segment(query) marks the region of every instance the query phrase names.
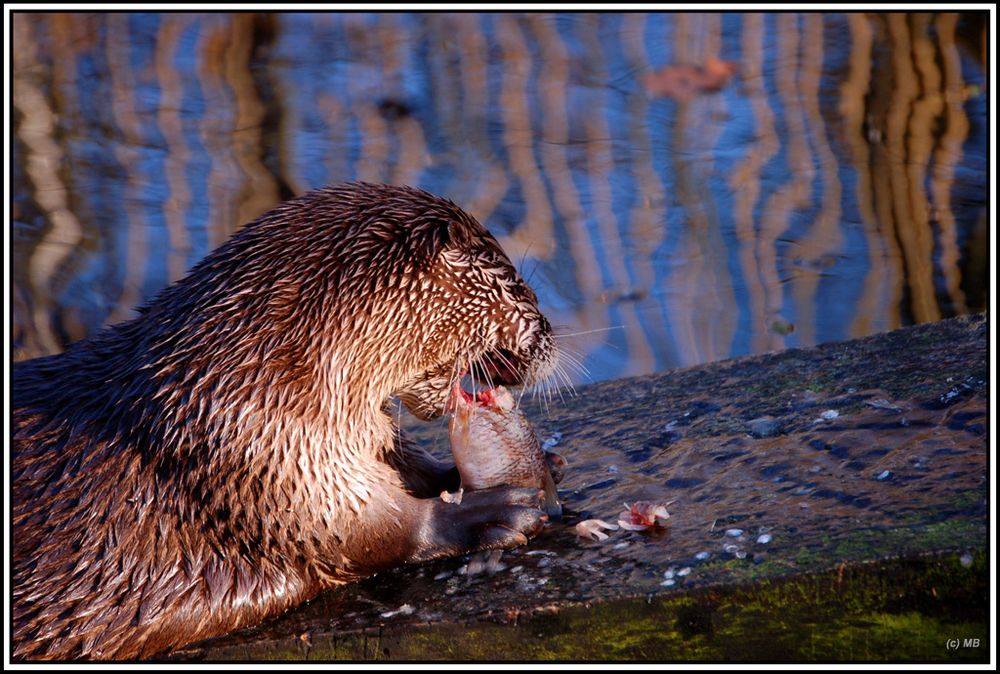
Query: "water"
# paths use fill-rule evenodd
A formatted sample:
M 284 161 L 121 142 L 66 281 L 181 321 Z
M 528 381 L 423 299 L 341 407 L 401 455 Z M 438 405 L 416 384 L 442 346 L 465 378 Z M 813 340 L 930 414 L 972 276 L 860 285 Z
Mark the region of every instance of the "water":
M 242 224 L 284 199 L 325 183 L 354 179 L 414 184 L 454 200 L 491 228 L 537 290 L 542 305 L 590 373 L 574 373 L 578 382 L 641 374 L 733 356 L 844 339 L 983 309 L 988 301 L 987 116 L 984 14 L 648 14 L 503 13 L 31 14 L 13 17 L 13 341 L 15 359 L 57 352 L 68 343 L 133 315 L 133 306 L 174 280 Z M 734 71 L 713 82 L 705 73 L 729 63 Z

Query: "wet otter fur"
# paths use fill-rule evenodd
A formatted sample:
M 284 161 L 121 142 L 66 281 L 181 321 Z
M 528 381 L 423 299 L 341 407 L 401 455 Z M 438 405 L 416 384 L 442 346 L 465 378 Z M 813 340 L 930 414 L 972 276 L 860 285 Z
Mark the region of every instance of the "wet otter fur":
M 423 419 L 442 415 L 453 378 L 469 364 L 503 384 L 534 383 L 549 375 L 557 355 L 550 328 L 531 293 L 495 240 L 477 221 L 450 202 L 416 189 L 356 183 L 316 190 L 279 206 L 252 222 L 139 310 L 139 316 L 72 345 L 63 353 L 14 364 L 12 474 L 13 654 L 16 659 L 137 659 L 162 655 L 185 644 L 259 622 L 334 586 L 399 564 L 525 543 L 544 524 L 537 490 L 500 488 L 467 494 L 459 506 L 434 497 L 443 488 L 457 488 L 457 472 L 402 439 L 387 409 L 393 395 Z

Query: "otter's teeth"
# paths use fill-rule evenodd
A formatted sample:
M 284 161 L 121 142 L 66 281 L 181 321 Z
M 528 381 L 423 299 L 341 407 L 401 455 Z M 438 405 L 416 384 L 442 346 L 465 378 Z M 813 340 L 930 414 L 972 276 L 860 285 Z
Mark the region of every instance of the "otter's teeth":
M 447 409 L 452 410 L 457 407 L 459 400 L 463 401 L 467 404 L 475 404 L 477 401 L 477 393 L 466 391 L 462 384 L 462 379 L 460 378 L 453 383 L 449 397 Z

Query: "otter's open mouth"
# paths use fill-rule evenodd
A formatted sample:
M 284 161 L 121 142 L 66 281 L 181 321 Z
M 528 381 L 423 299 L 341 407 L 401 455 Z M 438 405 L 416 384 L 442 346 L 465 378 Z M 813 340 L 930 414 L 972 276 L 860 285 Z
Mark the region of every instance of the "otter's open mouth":
M 444 411 L 454 411 L 463 404 L 467 407 L 494 407 L 498 404 L 494 393 L 499 387 L 518 386 L 524 383 L 525 376 L 515 368 L 519 360 L 511 351 L 502 348 L 498 348 L 487 352 L 471 362 L 453 382 Z
M 484 375 L 488 381 L 483 383 L 493 387 L 498 385 L 511 386 L 516 386 L 524 383 L 524 376 L 513 366 L 520 360 L 510 351 L 503 348 L 498 348 L 489 351 L 482 355 L 473 365 L 473 372 Z
M 493 388 L 482 388 L 471 392 L 464 389 L 460 380 L 456 380 L 452 386 L 446 410 L 453 411 L 459 407 L 464 402 L 465 405 L 471 407 L 489 407 L 495 405 L 495 396 Z

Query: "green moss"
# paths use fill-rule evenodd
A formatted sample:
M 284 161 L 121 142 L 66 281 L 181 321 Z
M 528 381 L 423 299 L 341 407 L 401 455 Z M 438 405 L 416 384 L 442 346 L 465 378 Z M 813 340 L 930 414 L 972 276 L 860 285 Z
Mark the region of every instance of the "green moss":
M 969 559 L 951 555 L 847 566 L 784 580 L 767 580 L 749 584 L 706 588 L 689 593 L 600 603 L 590 606 L 567 606 L 560 610 L 501 623 L 443 624 L 330 636 L 308 646 L 298 640 L 291 646 L 272 645 L 249 657 L 284 660 L 499 661 L 686 661 L 989 662 L 988 561 L 984 550 Z M 737 568 L 727 561 L 715 563 L 716 569 Z M 232 654 L 218 654 L 219 659 L 235 659 Z
M 951 505 L 957 510 L 961 512 L 973 511 L 977 509 L 985 507 L 985 494 L 983 490 L 977 489 L 970 489 L 957 493 L 951 500 Z

